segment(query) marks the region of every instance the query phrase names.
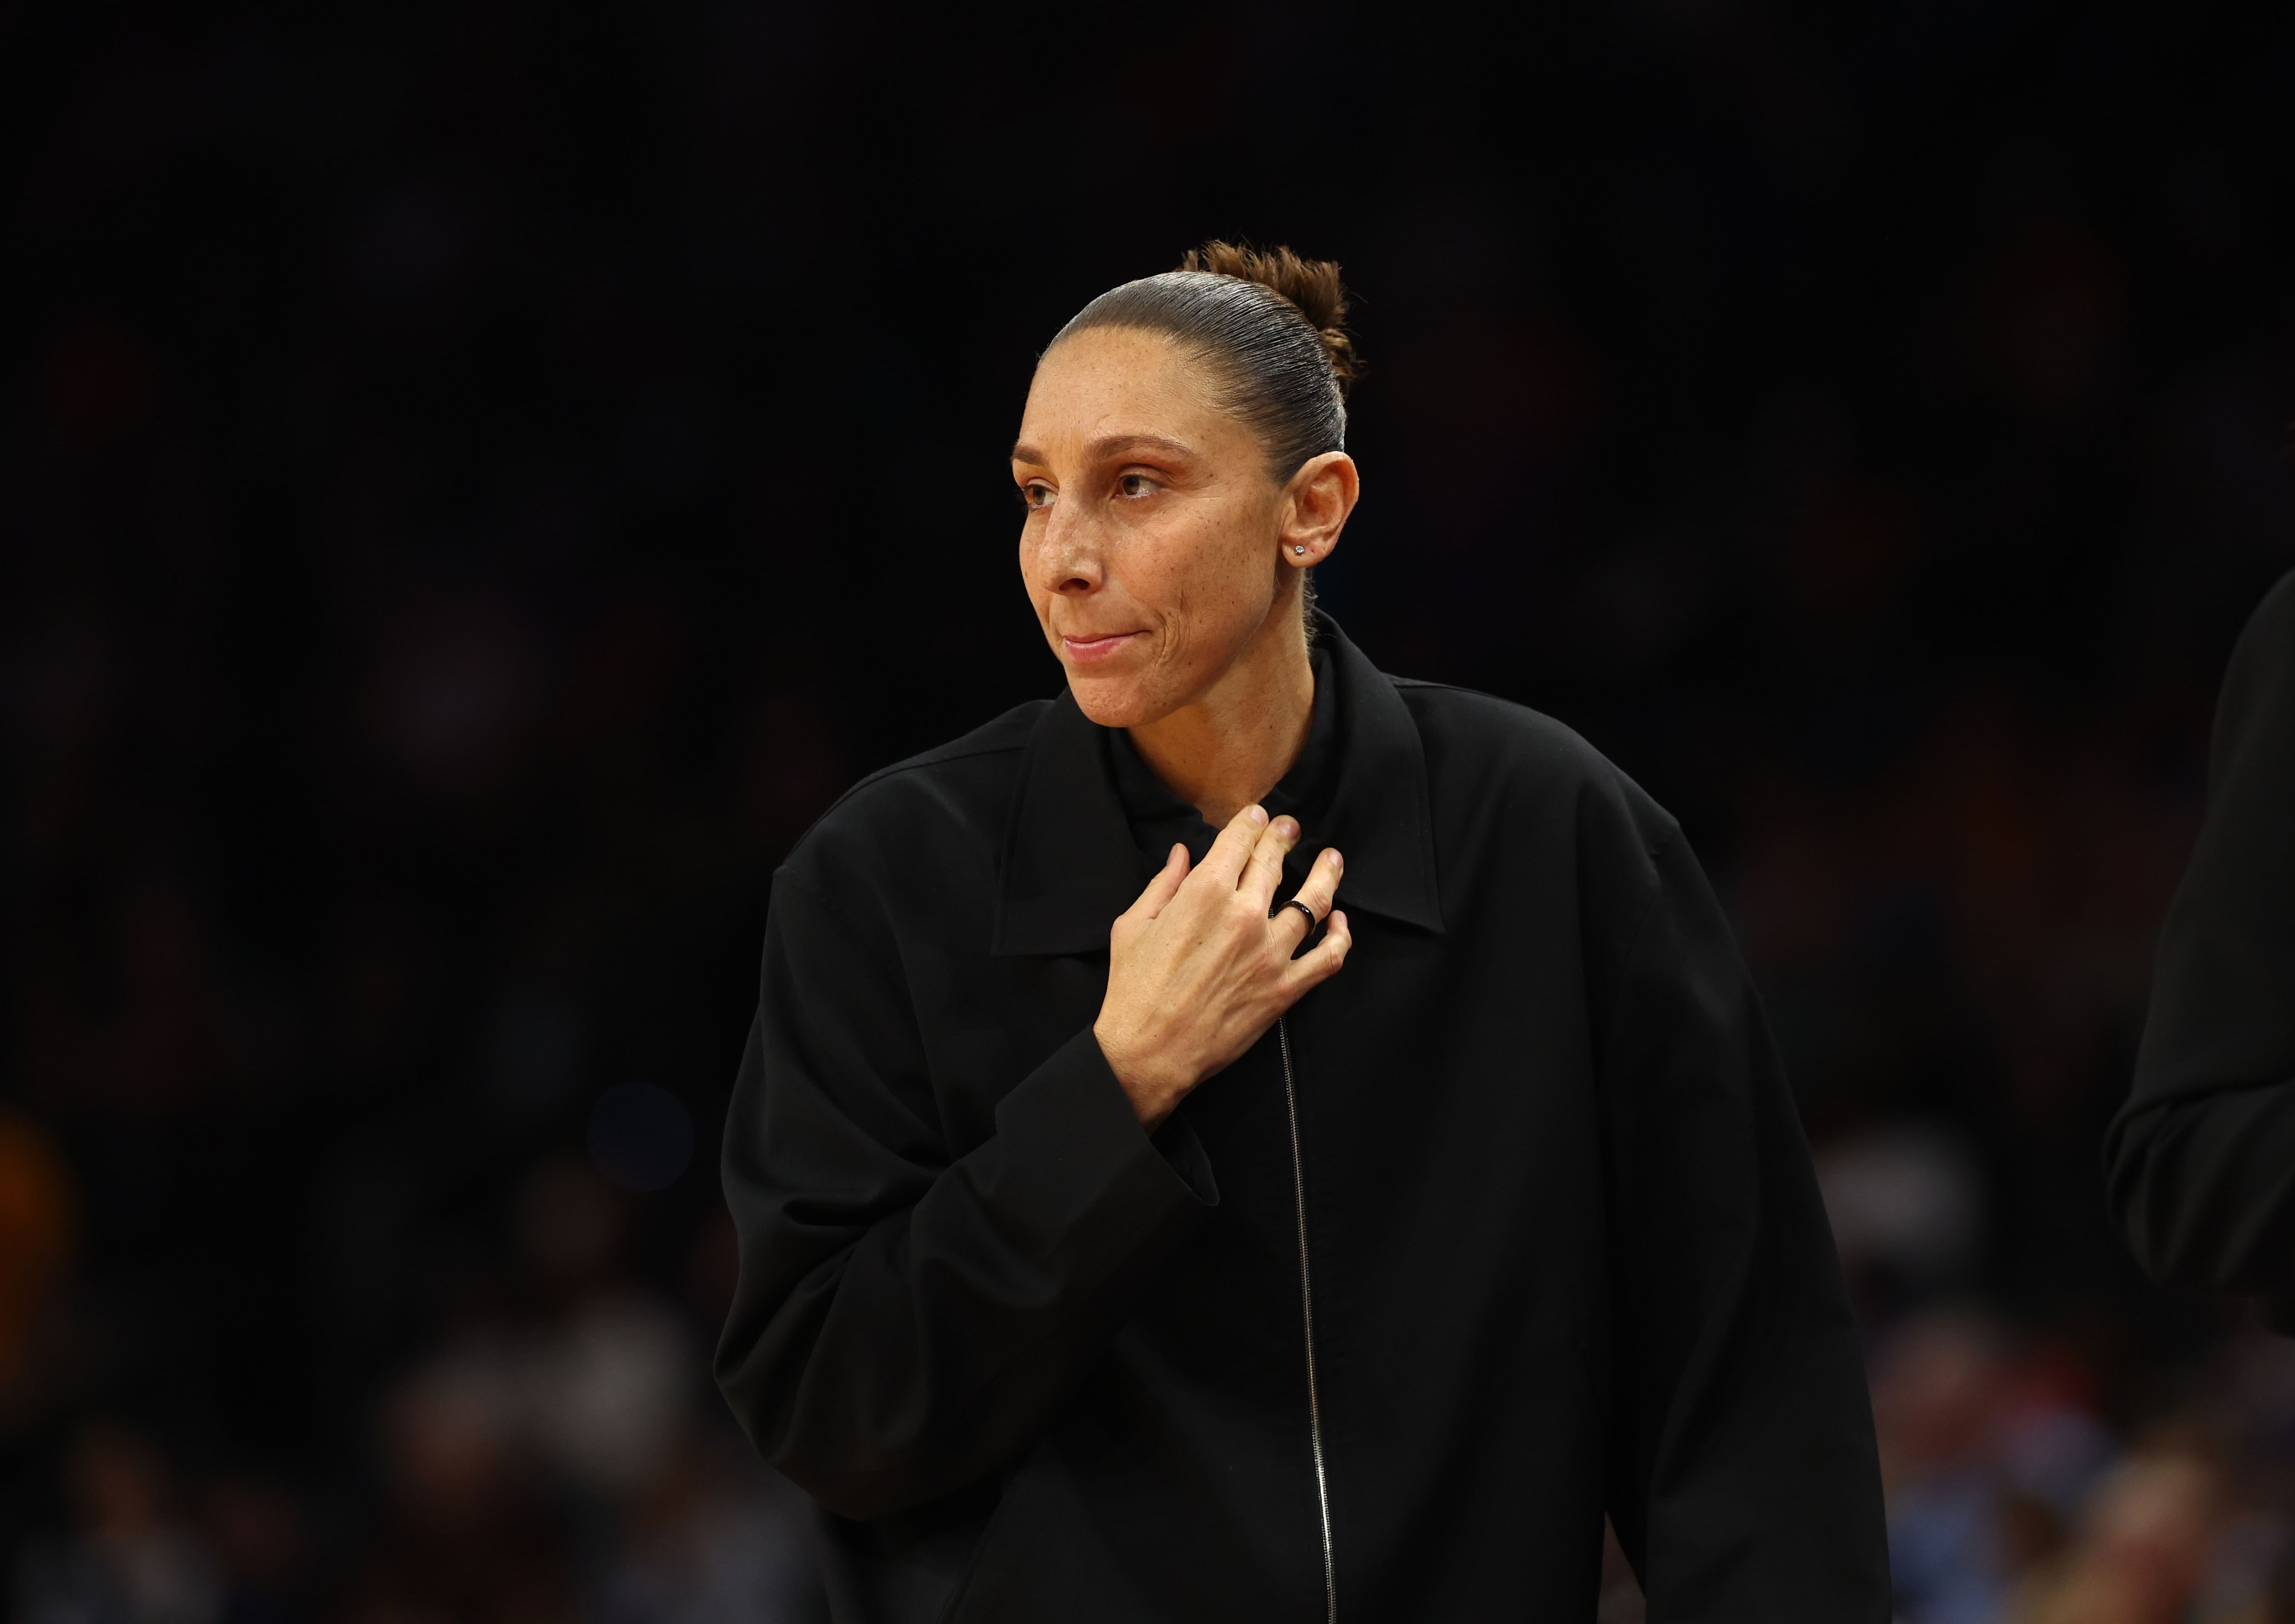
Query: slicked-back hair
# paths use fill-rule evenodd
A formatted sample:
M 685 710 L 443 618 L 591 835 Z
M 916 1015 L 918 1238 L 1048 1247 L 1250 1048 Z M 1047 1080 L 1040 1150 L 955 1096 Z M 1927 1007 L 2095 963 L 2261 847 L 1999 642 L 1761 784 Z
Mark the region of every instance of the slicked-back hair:
M 1187 255 L 1179 269 L 1123 284 L 1094 298 L 1055 335 L 1053 346 L 1081 331 L 1109 326 L 1165 333 L 1206 363 L 1220 379 L 1223 405 L 1253 428 L 1267 449 L 1273 477 L 1283 482 L 1314 455 L 1345 449 L 1345 396 L 1359 367 L 1344 326 L 1347 299 L 1335 262 L 1304 260 L 1286 247 L 1264 251 L 1215 241 Z

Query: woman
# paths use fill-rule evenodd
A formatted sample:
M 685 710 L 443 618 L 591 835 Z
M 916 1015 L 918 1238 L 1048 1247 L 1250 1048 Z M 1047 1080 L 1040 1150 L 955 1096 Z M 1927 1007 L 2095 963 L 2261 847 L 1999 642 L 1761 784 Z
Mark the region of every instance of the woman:
M 1305 600 L 1308 572 L 1333 553 L 1359 494 L 1342 403 L 1352 363 L 1335 266 L 1213 245 L 1178 271 L 1124 285 L 1087 305 L 1040 358 L 1014 451 L 1022 573 L 1067 690 L 862 782 L 810 832 L 776 878 L 756 1019 L 729 1120 L 724 1179 L 743 1245 L 740 1283 L 718 1357 L 720 1383 L 761 1452 L 819 1501 L 827 1576 L 840 1620 L 1096 1621 L 1592 1617 L 1605 1508 L 1644 1579 L 1654 1620 L 1880 1621 L 1889 1613 L 1877 1478 L 1860 1358 L 1794 1112 L 1728 928 L 1671 820 L 1580 740 L 1541 715 L 1478 694 L 1384 677 Z

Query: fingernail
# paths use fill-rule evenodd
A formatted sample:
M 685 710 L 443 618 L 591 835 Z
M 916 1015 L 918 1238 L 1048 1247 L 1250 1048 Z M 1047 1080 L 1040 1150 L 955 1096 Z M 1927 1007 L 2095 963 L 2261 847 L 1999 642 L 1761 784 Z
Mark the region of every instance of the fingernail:
M 1255 824 L 1263 825 L 1269 821 L 1268 815 L 1263 807 L 1254 804 L 1246 808 L 1246 814 Z
M 1288 816 L 1277 820 L 1276 827 L 1278 831 L 1287 837 L 1295 838 L 1299 832 L 1299 825 Z
M 1335 869 L 1344 869 L 1344 860 L 1342 855 L 1336 849 L 1331 849 L 1327 854 L 1331 866 Z

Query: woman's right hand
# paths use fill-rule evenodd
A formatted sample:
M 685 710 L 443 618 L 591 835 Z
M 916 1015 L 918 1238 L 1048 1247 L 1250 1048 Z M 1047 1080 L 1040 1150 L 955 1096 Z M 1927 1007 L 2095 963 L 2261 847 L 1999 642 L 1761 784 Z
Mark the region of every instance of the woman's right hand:
M 1331 907 L 1343 869 L 1339 852 L 1325 849 L 1296 895 L 1327 924 L 1324 940 L 1296 959 L 1292 957 L 1311 928 L 1300 909 L 1286 905 L 1270 918 L 1285 856 L 1299 839 L 1299 825 L 1288 817 L 1270 820 L 1262 808 L 1252 804 L 1233 819 L 1191 873 L 1186 848 L 1175 845 L 1165 867 L 1112 928 L 1108 990 L 1093 1033 L 1143 1124 L 1152 1131 L 1197 1084 L 1238 1058 L 1301 995 L 1340 969 L 1352 942 L 1344 915 Z

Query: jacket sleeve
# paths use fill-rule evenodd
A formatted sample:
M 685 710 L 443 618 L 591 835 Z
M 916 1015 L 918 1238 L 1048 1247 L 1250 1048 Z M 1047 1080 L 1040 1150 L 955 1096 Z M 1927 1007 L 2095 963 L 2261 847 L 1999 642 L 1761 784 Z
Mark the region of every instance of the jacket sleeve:
M 739 1283 L 715 1360 L 720 1387 L 761 1454 L 830 1510 L 853 1519 L 888 1515 L 974 1483 L 1018 1457 L 1036 1438 L 1123 1317 L 1144 1277 L 1217 1199 L 1201 1147 L 1179 1117 L 1149 1138 L 1086 1027 L 1016 1083 L 995 1108 L 993 1132 L 960 1155 L 949 1154 L 894 943 L 862 900 L 833 910 L 787 869 L 778 876 L 766 934 L 760 1000 L 730 1109 L 722 1172 L 741 1250 Z
M 1883 1510 L 1863 1357 L 1794 1104 L 1733 934 L 1699 867 L 1671 823 L 1653 853 L 1655 891 L 1630 936 L 1599 1035 L 1612 1254 L 1606 1500 L 1613 1522 L 1644 1584 L 1651 1621 L 1697 1619 L 1703 1624 L 1884 1624 L 1891 1612 Z
M 2269 594 L 2242 636 L 2227 671 L 2211 742 L 2209 811 L 2161 933 L 2149 1011 L 2130 1098 L 2107 1130 L 2104 1162 L 2111 1205 L 2139 1263 L 2160 1282 L 2201 1290 L 2266 1295 L 2266 1321 L 2295 1328 L 2295 575 Z

